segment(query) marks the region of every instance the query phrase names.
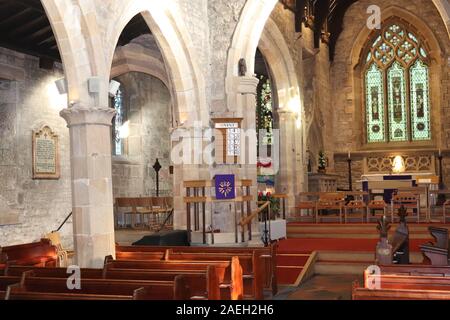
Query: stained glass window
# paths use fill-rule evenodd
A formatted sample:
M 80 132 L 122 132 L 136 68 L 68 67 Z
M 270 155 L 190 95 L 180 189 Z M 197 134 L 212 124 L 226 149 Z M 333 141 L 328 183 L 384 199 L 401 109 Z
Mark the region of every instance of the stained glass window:
M 124 142 L 121 136 L 121 130 L 124 123 L 125 112 L 123 102 L 123 91 L 119 88 L 116 95 L 113 99 L 113 105 L 116 113 L 113 124 L 113 151 L 114 155 L 124 155 Z
M 369 142 L 381 142 L 385 141 L 384 114 L 384 105 L 383 82 L 383 74 L 380 68 L 379 69 L 374 62 L 366 73 L 366 107 L 368 111 L 367 114 L 367 129 Z
M 367 47 L 365 57 L 364 79 L 367 138 L 367 143 L 392 142 L 421 141 L 431 139 L 430 110 L 430 100 L 428 55 L 426 47 L 417 34 L 401 23 L 387 23 L 378 33 L 374 35 Z

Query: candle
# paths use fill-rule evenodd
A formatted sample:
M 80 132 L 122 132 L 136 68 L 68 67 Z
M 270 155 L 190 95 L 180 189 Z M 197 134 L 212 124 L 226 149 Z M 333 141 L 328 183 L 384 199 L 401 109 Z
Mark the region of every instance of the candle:
M 352 152 L 348 151 L 348 159 L 351 159 L 351 153 Z

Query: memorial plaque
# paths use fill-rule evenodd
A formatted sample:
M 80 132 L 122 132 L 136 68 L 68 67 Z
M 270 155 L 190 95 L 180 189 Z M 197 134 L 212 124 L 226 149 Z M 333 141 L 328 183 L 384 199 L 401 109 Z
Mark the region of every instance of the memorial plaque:
M 58 136 L 48 126 L 44 126 L 40 131 L 33 131 L 33 179 L 59 179 L 60 177 L 59 155 L 58 148 Z

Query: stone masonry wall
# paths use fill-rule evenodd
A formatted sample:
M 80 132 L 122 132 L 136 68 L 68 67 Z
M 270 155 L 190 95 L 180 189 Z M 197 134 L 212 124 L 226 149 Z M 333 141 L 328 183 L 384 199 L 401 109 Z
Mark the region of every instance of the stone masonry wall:
M 364 106 L 355 103 L 355 90 L 353 82 L 353 67 L 350 62 L 350 53 L 359 32 L 365 27 L 368 16 L 366 12 L 369 5 L 378 5 L 383 9 L 390 6 L 395 6 L 407 11 L 427 24 L 434 34 L 442 51 L 442 57 L 444 62 L 435 69 L 435 73 L 431 75 L 432 79 L 432 84 L 431 88 L 432 94 L 438 92 L 438 97 L 434 96 L 435 103 L 431 108 L 440 108 L 432 110 L 434 118 L 432 120 L 435 125 L 434 131 L 433 144 L 437 148 L 447 149 L 450 145 L 450 75 L 450 69 L 447 61 L 450 53 L 450 41 L 444 24 L 435 6 L 428 0 L 361 0 L 350 7 L 346 14 L 344 21 L 344 29 L 337 43 L 334 61 L 331 66 L 332 92 L 333 107 L 335 116 L 334 120 L 332 152 L 346 153 L 350 151 L 357 151 L 364 146 L 364 138 L 361 131 L 364 112 Z M 444 161 L 444 174 L 447 185 L 450 181 L 450 167 L 448 161 Z M 335 168 L 337 173 L 342 168 L 347 166 L 346 160 L 342 158 L 340 163 L 336 163 Z
M 154 195 L 156 191 L 156 176 L 153 167 L 157 157 L 162 167 L 160 174 L 160 189 L 162 193 L 171 194 L 173 183 L 172 177 L 169 173 L 171 144 L 170 140 L 171 106 L 170 94 L 167 88 L 159 79 L 146 74 L 135 72 L 130 72 L 116 78 L 122 85 L 124 92 L 124 104 L 129 122 L 130 134 L 126 142 L 126 155 L 122 157 L 114 156 L 113 167 L 113 189 L 115 197 L 130 196 L 139 196 Z
M 4 210 L 8 208 L 17 212 L 17 225 L 0 226 L 0 246 L 4 246 L 36 241 L 46 234 L 58 228 L 65 218 L 71 211 L 71 183 L 69 133 L 64 120 L 59 116 L 59 112 L 66 104 L 64 96 L 60 96 L 53 81 L 63 77 L 63 72 L 59 66 L 53 71 L 39 69 L 39 59 L 6 49 L 0 48 L 0 68 L 7 66 L 16 70 L 24 77 L 18 81 L 0 80 L 0 209 L 0 215 L 7 214 Z M 32 180 L 32 130 L 40 129 L 44 125 L 49 125 L 59 137 L 59 149 L 61 169 L 61 178 L 57 180 Z M 72 223 L 71 218 L 61 231 L 65 247 L 72 247 Z

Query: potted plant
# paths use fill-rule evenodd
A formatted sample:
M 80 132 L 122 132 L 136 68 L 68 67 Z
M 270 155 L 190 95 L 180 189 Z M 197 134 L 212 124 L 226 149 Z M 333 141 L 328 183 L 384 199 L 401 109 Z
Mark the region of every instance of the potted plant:
M 270 202 L 270 206 L 271 212 L 270 220 L 276 220 L 277 217 L 279 217 L 280 209 L 280 199 L 272 197 L 272 194 L 269 192 L 259 192 L 258 197 L 258 201 L 261 202 L 265 202 L 269 201 Z
M 321 173 L 326 173 L 326 168 L 327 162 L 325 154 L 323 151 L 321 151 L 319 152 L 318 165 L 318 172 Z

